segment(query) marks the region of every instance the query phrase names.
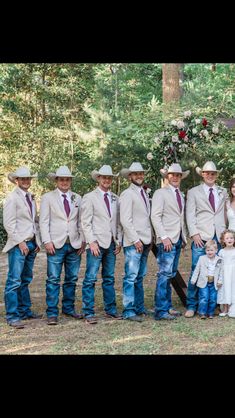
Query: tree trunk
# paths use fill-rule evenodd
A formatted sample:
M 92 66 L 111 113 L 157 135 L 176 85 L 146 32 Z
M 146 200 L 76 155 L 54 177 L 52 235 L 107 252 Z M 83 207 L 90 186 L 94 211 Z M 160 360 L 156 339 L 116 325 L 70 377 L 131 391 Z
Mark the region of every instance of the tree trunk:
M 166 104 L 170 104 L 168 103 L 179 101 L 182 94 L 182 93 L 180 85 L 180 76 L 182 80 L 182 68 L 183 64 L 162 64 L 163 80 L 163 103 Z
M 216 71 L 216 65 L 214 62 L 211 67 L 211 71 L 213 72 Z

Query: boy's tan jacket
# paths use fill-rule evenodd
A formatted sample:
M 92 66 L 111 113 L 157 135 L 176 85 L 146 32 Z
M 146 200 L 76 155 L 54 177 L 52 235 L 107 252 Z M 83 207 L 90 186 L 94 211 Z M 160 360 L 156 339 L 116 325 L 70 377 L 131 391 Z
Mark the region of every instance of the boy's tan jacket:
M 161 237 L 167 237 L 171 240 L 173 244 L 177 243 L 180 237 L 181 232 L 183 242 L 186 243 L 186 232 L 184 214 L 185 201 L 181 193 L 182 208 L 182 212 L 180 213 L 179 207 L 177 202 L 170 187 L 166 185 L 164 188 L 158 189 L 154 192 L 152 200 L 151 220 L 155 231 L 156 239 L 157 244 L 162 242 Z
M 97 188 L 89 193 L 85 194 L 82 200 L 81 217 L 81 223 L 86 243 L 90 244 L 96 240 L 102 248 L 109 248 L 112 238 L 118 246 L 122 244 L 122 229 L 120 223 L 119 203 L 119 199 L 117 195 L 111 192 L 111 219 L 102 194 L 98 188 Z
M 192 284 L 196 284 L 197 287 L 204 288 L 206 287 L 208 281 L 207 277 L 208 275 L 208 259 L 207 255 L 202 255 L 204 256 L 200 256 L 192 276 L 191 281 Z M 223 284 L 223 259 L 217 255 L 215 256 L 216 262 L 214 276 L 214 284 L 217 291 L 218 289 L 217 284 L 219 283 Z
M 146 245 L 152 243 L 152 228 L 150 220 L 150 203 L 147 194 L 145 194 L 146 201 L 147 203 L 147 207 L 139 191 L 135 185 L 131 184 L 129 188 L 123 191 L 120 196 L 120 218 L 121 224 L 123 228 L 123 245 L 124 247 L 133 245 L 136 241 L 140 240 Z
M 200 234 L 201 238 L 206 241 L 213 238 L 216 232 L 217 239 L 220 240 L 221 234 L 226 227 L 225 212 L 225 202 L 228 196 L 226 189 L 216 186 L 219 194 L 220 200 L 217 210 L 214 212 L 211 206 L 203 187 L 203 183 L 201 185 L 194 187 L 189 190 L 187 195 L 186 210 L 186 219 L 190 237 L 196 234 Z
M 7 242 L 2 252 L 8 252 L 12 248 L 22 242 L 29 239 L 33 238 L 34 233 L 35 235 L 36 243 L 40 248 L 41 242 L 39 230 L 37 211 L 35 200 L 32 200 L 32 204 L 34 208 L 34 219 L 32 218 L 29 206 L 24 196 L 18 186 L 7 198 L 3 210 L 3 224 L 8 236 Z
M 75 193 L 70 191 L 72 197 L 70 213 L 68 219 L 67 217 L 59 191 L 57 189 L 43 195 L 41 199 L 39 223 L 42 241 L 44 243 L 52 242 L 57 249 L 61 248 L 65 243 L 68 237 L 69 238 L 71 246 L 76 249 L 80 248 L 84 239 L 84 237 L 81 228 L 80 222 L 81 196 Z

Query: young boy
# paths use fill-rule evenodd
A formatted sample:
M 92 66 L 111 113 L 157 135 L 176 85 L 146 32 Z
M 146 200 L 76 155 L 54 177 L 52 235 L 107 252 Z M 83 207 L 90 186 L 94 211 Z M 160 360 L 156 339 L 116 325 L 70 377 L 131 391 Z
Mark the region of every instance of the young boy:
M 214 316 L 214 312 L 217 304 L 217 290 L 222 286 L 223 282 L 223 262 L 222 258 L 216 255 L 217 249 L 217 243 L 213 240 L 208 240 L 205 245 L 205 249 L 206 255 L 200 256 L 195 269 L 192 277 L 191 282 L 193 284 L 197 283 L 196 285 L 199 289 L 199 298 L 198 313 L 201 319 L 206 319 L 207 315 L 211 320 Z

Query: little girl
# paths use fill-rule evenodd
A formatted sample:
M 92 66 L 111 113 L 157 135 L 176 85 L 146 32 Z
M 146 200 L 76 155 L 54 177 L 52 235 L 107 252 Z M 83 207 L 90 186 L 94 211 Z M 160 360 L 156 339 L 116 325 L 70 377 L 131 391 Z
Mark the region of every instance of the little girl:
M 217 303 L 223 305 L 222 312 L 218 315 L 222 317 L 228 316 L 235 318 L 235 232 L 227 229 L 221 235 L 220 241 L 223 248 L 219 252 L 219 256 L 223 258 L 224 262 L 224 282 L 222 288 L 218 292 Z

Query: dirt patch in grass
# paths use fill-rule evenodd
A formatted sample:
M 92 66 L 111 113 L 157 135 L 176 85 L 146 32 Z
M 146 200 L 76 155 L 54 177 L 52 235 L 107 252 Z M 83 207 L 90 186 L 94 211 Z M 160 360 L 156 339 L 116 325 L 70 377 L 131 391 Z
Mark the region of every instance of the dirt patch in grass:
M 46 322 L 45 284 L 46 278 L 46 255 L 43 251 L 36 257 L 34 278 L 30 286 L 33 310 L 44 315 L 41 320 L 26 321 L 24 330 L 16 330 L 6 325 L 4 302 L 4 290 L 7 271 L 7 256 L 0 254 L 0 325 L 1 329 L 0 344 L 0 354 L 62 354 L 66 355 L 77 354 L 109 354 L 113 355 L 120 354 L 150 354 L 154 355 L 171 354 L 235 354 L 235 319 L 229 318 L 221 318 L 217 316 L 212 320 L 201 321 L 198 317 L 190 319 L 182 317 L 170 322 L 162 321 L 155 321 L 152 317 L 148 317 L 141 323 L 134 323 L 127 321 L 117 321 L 104 318 L 101 280 L 99 276 L 96 285 L 95 308 L 98 319 L 98 324 L 92 326 L 87 324 L 82 320 L 74 320 L 60 314 L 58 326 L 48 326 Z M 156 260 L 151 252 L 148 263 L 148 273 L 144 281 L 145 295 L 145 304 L 147 309 L 153 309 L 153 305 L 156 280 Z M 123 254 L 120 254 L 117 259 L 116 278 L 116 290 L 118 311 L 122 312 L 122 289 L 123 267 L 124 263 Z M 190 248 L 182 251 L 179 270 L 187 282 L 190 268 Z M 77 311 L 81 311 L 81 298 L 82 282 L 85 270 L 85 257 L 83 257 L 76 293 L 76 305 Z M 173 289 L 173 297 L 174 307 L 184 312 L 184 307 Z

